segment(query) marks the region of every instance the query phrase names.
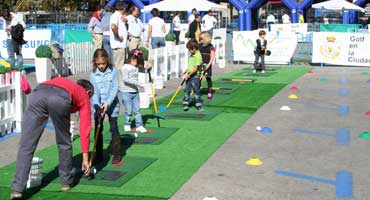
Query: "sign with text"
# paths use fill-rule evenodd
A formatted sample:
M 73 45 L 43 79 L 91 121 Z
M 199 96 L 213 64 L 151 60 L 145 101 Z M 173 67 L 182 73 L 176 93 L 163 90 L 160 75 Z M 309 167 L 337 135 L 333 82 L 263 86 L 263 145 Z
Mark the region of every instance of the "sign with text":
M 324 63 L 337 65 L 356 66 L 370 66 L 370 55 L 368 51 L 370 44 L 370 35 L 362 33 L 346 33 L 324 32 L 315 32 L 313 36 L 313 48 L 312 63 Z
M 23 45 L 22 48 L 22 54 L 24 59 L 34 59 L 35 57 L 35 52 L 37 47 L 41 45 L 46 45 L 50 43 L 51 37 L 51 30 L 46 29 L 44 30 L 30 30 L 26 29 L 24 33 L 24 39 L 29 42 L 26 43 L 28 44 Z M 8 57 L 7 50 L 7 36 L 6 32 L 2 30 L 1 32 L 0 30 L 0 49 L 1 57 L 7 58 Z
M 278 32 L 276 31 L 285 32 L 291 32 L 296 33 L 296 36 L 298 40 L 298 42 L 303 42 L 307 40 L 308 30 L 308 24 L 304 23 L 294 23 L 290 24 L 271 24 L 271 32 Z
M 271 56 L 265 56 L 265 64 L 288 64 L 290 61 L 293 55 L 297 45 L 297 38 L 294 32 L 281 32 L 267 32 L 266 38 L 267 40 L 267 49 L 271 51 Z M 259 36 L 259 31 L 233 31 L 233 43 L 234 61 L 244 61 L 249 63 L 253 63 L 255 58 L 254 52 L 256 45 L 256 41 Z

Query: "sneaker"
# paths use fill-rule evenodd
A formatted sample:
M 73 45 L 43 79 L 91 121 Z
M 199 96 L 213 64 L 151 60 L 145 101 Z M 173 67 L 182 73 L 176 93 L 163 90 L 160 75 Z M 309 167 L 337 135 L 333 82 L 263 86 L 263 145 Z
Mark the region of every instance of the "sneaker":
M 213 97 L 212 93 L 208 93 L 208 99 L 212 99 L 212 95 Z
M 72 189 L 73 186 L 71 185 L 61 185 L 61 190 L 62 192 L 66 192 Z
M 124 128 L 125 133 L 126 132 L 130 132 L 131 130 L 131 126 L 129 125 L 125 125 Z
M 253 73 L 256 73 L 256 70 L 254 68 Z
M 14 191 L 12 191 L 10 197 L 11 200 L 22 199 L 23 195 L 22 197 L 22 193 Z
M 190 110 L 189 109 L 189 107 L 188 106 L 184 106 L 183 110 L 186 111 Z
M 263 71 L 262 69 L 262 73 L 265 73 L 264 69 Z
M 142 126 L 138 126 L 140 127 L 136 128 L 136 131 L 142 133 L 144 133 L 148 131 Z
M 197 107 L 197 110 L 200 112 L 204 112 L 205 111 L 202 106 L 198 106 L 200 107 Z

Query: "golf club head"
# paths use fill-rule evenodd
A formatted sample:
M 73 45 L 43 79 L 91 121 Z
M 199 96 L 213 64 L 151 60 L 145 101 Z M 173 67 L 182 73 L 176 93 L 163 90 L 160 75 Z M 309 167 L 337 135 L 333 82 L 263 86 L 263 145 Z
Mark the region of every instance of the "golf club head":
M 89 180 L 90 180 L 94 179 L 96 174 L 97 174 L 97 169 L 94 167 L 93 166 L 90 170 L 90 174 L 87 176 L 84 177 L 87 178 Z
M 167 107 L 162 105 L 163 106 L 159 106 L 159 111 L 163 112 L 167 110 Z

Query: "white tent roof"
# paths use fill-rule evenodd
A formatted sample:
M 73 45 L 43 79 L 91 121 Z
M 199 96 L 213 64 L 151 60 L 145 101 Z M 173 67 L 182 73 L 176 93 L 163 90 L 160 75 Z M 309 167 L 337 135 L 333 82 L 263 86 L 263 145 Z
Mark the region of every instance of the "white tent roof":
M 194 8 L 196 8 L 198 12 L 199 11 L 209 11 L 207 10 L 220 11 L 225 10 L 228 8 L 225 6 L 221 5 L 210 2 L 206 0 L 188 0 L 184 1 L 174 0 L 165 0 L 160 2 L 146 6 L 145 6 L 143 10 L 146 11 L 150 11 L 154 8 L 160 9 L 158 10 L 161 11 L 189 11 L 189 12 Z
M 320 3 L 314 4 L 313 3 L 312 8 L 324 9 L 333 10 L 343 10 L 341 9 L 348 10 L 355 10 L 359 11 L 364 12 L 364 9 L 356 5 L 351 3 L 344 0 L 331 0 Z

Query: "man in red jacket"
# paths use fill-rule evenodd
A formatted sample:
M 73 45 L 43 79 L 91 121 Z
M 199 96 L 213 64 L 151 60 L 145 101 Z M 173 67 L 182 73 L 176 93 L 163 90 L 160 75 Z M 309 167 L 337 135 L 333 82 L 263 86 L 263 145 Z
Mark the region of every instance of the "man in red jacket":
M 77 84 L 66 78 L 59 77 L 43 83 L 37 86 L 30 95 L 28 99 L 28 106 L 23 118 L 22 127 L 22 134 L 19 146 L 14 177 L 12 187 L 11 199 L 17 199 L 22 198 L 22 193 L 25 189 L 31 166 L 33 155 L 36 149 L 37 145 L 46 125 L 49 117 L 51 118 L 55 128 L 56 136 L 56 141 L 59 153 L 59 174 L 63 191 L 69 190 L 73 185 L 74 174 L 72 166 L 72 144 L 70 132 L 70 114 L 79 111 L 80 115 L 80 139 L 83 158 L 82 161 L 82 169 L 87 176 L 90 172 L 88 161 L 88 154 L 90 141 L 91 119 L 91 109 L 90 98 L 93 94 L 93 86 L 88 80 L 78 80 Z

